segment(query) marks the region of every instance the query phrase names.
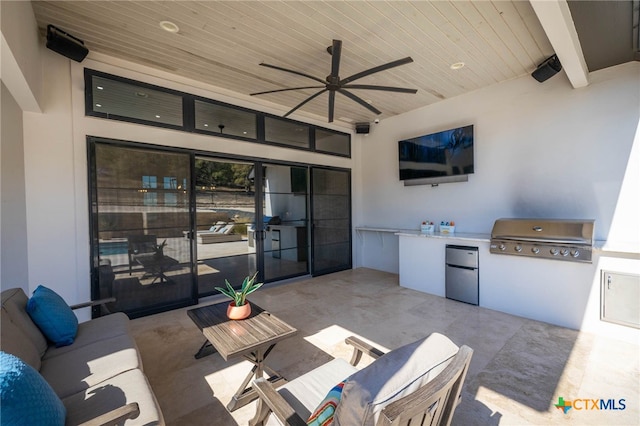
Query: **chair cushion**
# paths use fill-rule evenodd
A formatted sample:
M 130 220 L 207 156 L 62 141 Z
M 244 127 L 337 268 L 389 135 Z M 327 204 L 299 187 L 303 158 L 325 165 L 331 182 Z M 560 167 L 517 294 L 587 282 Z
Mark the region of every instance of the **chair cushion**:
M 40 329 L 46 337 L 58 347 L 72 344 L 76 335 L 78 327 L 78 322 L 76 316 L 66 302 L 56 292 L 41 285 L 36 288 L 27 304 L 27 312 L 34 322 Z
M 22 330 L 17 325 L 13 323 L 7 312 L 3 308 L 0 318 L 0 347 L 3 351 L 16 356 L 35 369 L 39 371 L 41 364 L 41 357 L 37 349 L 32 342 Z
M 345 381 L 342 381 L 332 388 L 324 399 L 311 415 L 307 421 L 307 425 L 312 426 L 329 426 L 333 421 L 335 410 L 340 401 L 343 388 Z
M 0 351 L 0 405 L 2 409 L 2 425 L 65 425 L 66 410 L 62 402 L 49 385 L 36 370 L 13 355 Z
M 394 350 L 376 360 L 368 366 L 348 377 L 343 389 L 341 402 L 336 409 L 334 416 L 334 424 L 346 426 L 355 425 L 374 426 L 377 421 L 380 412 L 386 405 L 403 397 L 413 392 L 438 375 L 448 364 L 459 348 L 448 338 L 438 333 L 434 333 L 427 337 Z
M 26 310 L 28 298 L 22 288 L 12 288 L 1 292 L 2 306 L 2 310 L 6 312 L 14 323 L 21 329 L 37 349 L 40 356 L 42 357 L 49 346 L 46 338 L 30 317 Z
M 307 419 L 334 386 L 339 382 L 354 373 L 357 369 L 348 362 L 342 359 L 335 359 L 326 363 L 287 383 L 278 389 L 278 393 L 282 396 L 301 418 Z

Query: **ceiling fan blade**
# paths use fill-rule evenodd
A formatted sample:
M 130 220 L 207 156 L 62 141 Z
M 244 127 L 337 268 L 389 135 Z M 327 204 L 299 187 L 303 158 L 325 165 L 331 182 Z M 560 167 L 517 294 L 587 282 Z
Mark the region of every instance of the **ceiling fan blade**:
M 321 90 L 314 94 L 309 97 L 297 105 L 292 109 L 286 113 L 283 117 L 286 117 L 301 107 L 321 94 L 327 91 L 328 89 L 324 88 L 326 89 Z
M 378 115 L 382 113 L 380 111 L 362 99 L 346 90 L 342 89 L 338 89 L 338 92 L 358 103 L 368 109 L 372 112 Z
M 331 52 L 332 57 L 331 72 L 331 77 L 339 77 L 339 71 L 341 55 L 341 50 L 342 42 L 339 40 L 333 40 Z
M 335 91 L 330 91 L 329 94 L 328 115 L 328 122 L 333 122 L 334 117 L 335 97 Z
M 258 95 L 288 91 L 306 89 L 315 89 L 322 88 L 325 86 L 302 86 L 304 87 L 300 87 L 281 89 L 274 90 L 259 92 L 249 94 L 252 96 L 257 95 Z
M 382 71 L 395 67 L 409 63 L 414 62 L 410 56 L 405 58 L 401 59 L 384 64 L 361 72 L 341 80 L 341 84 L 343 85 L 369 75 Z
M 360 85 L 356 84 L 354 85 L 350 85 L 342 86 L 342 88 L 347 89 L 356 89 L 377 90 L 394 92 L 405 93 L 410 93 L 414 94 L 417 93 L 417 89 L 402 88 L 396 87 L 383 86 L 371 85 Z
M 259 65 L 275 69 L 294 74 L 309 78 L 319 82 L 326 85 L 326 81 L 299 71 L 292 70 L 285 68 L 277 66 L 264 63 L 262 63 Z

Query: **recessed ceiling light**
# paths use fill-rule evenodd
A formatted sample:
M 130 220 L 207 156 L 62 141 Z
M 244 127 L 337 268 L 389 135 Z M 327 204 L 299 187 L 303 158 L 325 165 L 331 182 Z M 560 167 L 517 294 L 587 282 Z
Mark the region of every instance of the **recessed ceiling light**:
M 99 90 L 103 90 L 104 88 L 101 86 L 100 86 L 95 87 Z
M 155 115 L 156 118 L 160 118 L 160 115 Z
M 148 94 L 147 94 L 144 92 L 140 91 L 136 91 L 135 94 L 137 96 L 143 98 L 148 98 Z
M 96 103 L 95 106 L 98 107 L 102 107 L 102 105 L 98 103 Z
M 244 133 L 246 136 L 247 132 L 248 131 L 243 131 L 243 135 Z
M 204 125 L 204 127 L 208 127 L 209 126 L 206 122 Z
M 174 23 L 170 21 L 161 21 L 159 24 L 161 28 L 168 32 L 172 33 L 176 33 L 179 31 L 179 27 Z
M 464 62 L 457 62 L 450 65 L 450 69 L 455 70 L 457 70 L 462 68 L 466 65 L 465 64 Z

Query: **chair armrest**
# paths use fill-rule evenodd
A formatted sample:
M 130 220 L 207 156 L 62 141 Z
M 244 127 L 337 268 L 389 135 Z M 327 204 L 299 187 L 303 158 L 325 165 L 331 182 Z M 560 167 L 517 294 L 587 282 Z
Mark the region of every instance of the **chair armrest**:
M 351 336 L 345 339 L 345 343 L 346 343 L 354 347 L 354 350 L 351 361 L 350 360 L 351 365 L 356 366 L 359 362 L 361 358 L 363 353 L 364 353 L 376 359 L 385 354 L 383 351 L 361 340 L 354 336 Z
M 109 298 L 99 299 L 98 300 L 86 302 L 78 304 L 72 305 L 70 307 L 72 310 L 89 307 L 97 306 L 116 301 L 116 298 L 112 297 Z
M 275 389 L 269 381 L 263 378 L 258 378 L 253 383 L 251 388 L 255 389 L 259 397 L 258 403 L 256 411 L 256 415 L 249 423 L 251 426 L 264 425 L 271 411 L 284 425 L 291 426 L 306 426 L 306 422 L 300 417 L 286 401 Z
M 140 412 L 138 404 L 134 402 L 118 408 L 97 417 L 81 424 L 80 426 L 113 426 L 123 424 L 124 420 L 137 418 Z

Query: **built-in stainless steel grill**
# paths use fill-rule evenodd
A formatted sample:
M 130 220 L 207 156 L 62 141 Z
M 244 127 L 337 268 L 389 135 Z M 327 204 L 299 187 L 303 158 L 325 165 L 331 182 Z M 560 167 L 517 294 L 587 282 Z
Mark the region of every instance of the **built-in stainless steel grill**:
M 591 263 L 594 238 L 594 220 L 524 219 L 503 219 L 496 220 L 491 234 L 490 253 L 506 254 Z

